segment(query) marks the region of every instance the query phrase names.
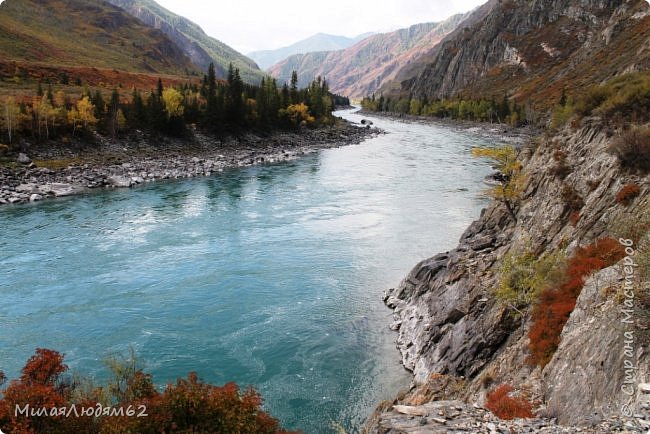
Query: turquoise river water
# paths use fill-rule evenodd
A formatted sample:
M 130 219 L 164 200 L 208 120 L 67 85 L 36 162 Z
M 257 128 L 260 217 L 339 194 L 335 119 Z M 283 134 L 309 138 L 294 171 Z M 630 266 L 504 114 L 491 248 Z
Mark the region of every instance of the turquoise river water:
M 63 352 L 72 370 L 104 381 L 108 375 L 102 361 L 110 354 L 127 352 L 131 345 L 160 385 L 196 370 L 205 381 L 221 384 L 228 381 L 255 386 L 265 398 L 265 408 L 290 428 L 312 433 L 330 433 L 337 424 L 356 433 L 374 406 L 408 384 L 409 376 L 400 366 L 394 333 L 388 329 L 391 313 L 381 302 L 383 290 L 396 285 L 419 260 L 453 247 L 462 232 L 486 203 L 481 194 L 483 177 L 491 171 L 487 164 L 470 156 L 472 146 L 492 144 L 495 140 L 439 126 L 400 123 L 385 119 L 371 119 L 388 133 L 357 145 L 325 150 L 288 163 L 229 170 L 213 177 L 151 184 L 131 190 L 104 191 L 69 199 L 0 208 L 0 368 L 12 379 L 38 346 Z M 337 114 L 358 123 L 362 117 L 349 110 Z

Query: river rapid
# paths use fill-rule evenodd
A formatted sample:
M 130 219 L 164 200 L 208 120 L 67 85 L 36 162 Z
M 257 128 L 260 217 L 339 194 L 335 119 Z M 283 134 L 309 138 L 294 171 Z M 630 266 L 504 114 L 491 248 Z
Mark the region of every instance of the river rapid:
M 401 368 L 394 342 L 396 335 L 388 329 L 391 313 L 381 302 L 383 290 L 396 285 L 419 260 L 451 248 L 485 204 L 482 180 L 492 169 L 469 154 L 472 147 L 497 143 L 497 139 L 448 127 L 366 117 L 387 132 L 357 145 L 323 150 L 291 162 L 227 170 L 216 176 L 171 182 L 159 182 L 127 190 L 102 191 L 82 196 L 0 208 L 0 299 L 0 369 L 13 379 L 37 346 L 61 351 L 72 370 L 102 381 L 109 375 L 102 361 L 113 353 L 126 353 L 131 345 L 159 385 L 195 370 L 204 381 L 221 384 L 228 381 L 256 387 L 263 395 L 266 408 L 287 427 L 311 433 L 333 432 L 337 425 L 356 433 L 380 399 L 388 399 L 410 382 L 409 374 Z M 363 118 L 352 109 L 335 113 L 357 123 Z

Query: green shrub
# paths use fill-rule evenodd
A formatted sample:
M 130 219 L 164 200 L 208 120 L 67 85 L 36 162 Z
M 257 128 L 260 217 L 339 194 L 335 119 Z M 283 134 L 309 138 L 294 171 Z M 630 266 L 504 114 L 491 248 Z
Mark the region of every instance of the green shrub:
M 506 254 L 499 270 L 499 285 L 495 294 L 499 300 L 516 308 L 521 308 L 529 305 L 537 300 L 544 289 L 550 285 L 557 282 L 562 276 L 562 266 L 565 261 L 564 251 L 560 250 L 552 252 L 539 256 L 529 249 L 523 252 L 511 251 Z
M 575 111 L 574 107 L 572 103 L 568 103 L 565 105 L 558 105 L 555 109 L 552 116 L 551 123 L 551 128 L 559 128 L 566 124 L 574 115 Z
M 575 103 L 575 112 L 581 116 L 600 115 L 607 119 L 620 123 L 625 122 L 641 122 L 650 120 L 650 72 L 627 74 L 617 77 L 604 84 L 593 87 Z

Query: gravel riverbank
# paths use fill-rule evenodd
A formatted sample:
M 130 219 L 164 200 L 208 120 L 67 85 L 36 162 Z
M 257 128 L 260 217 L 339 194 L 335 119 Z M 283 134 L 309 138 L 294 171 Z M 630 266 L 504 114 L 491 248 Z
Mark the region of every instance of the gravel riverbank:
M 382 132 L 377 129 L 362 128 L 342 121 L 335 125 L 297 132 L 275 132 L 264 136 L 250 133 L 231 137 L 212 137 L 196 131 L 190 133 L 188 138 L 180 139 L 159 138 L 154 140 L 141 133 L 134 133 L 127 139 L 112 141 L 97 135 L 93 146 L 65 146 L 51 143 L 37 148 L 30 148 L 0 168 L 0 204 L 16 204 L 43 200 L 48 198 L 82 194 L 98 188 L 126 188 L 159 180 L 178 179 L 212 175 L 228 168 L 275 163 L 294 159 L 317 150 L 359 143 Z
M 370 117 L 374 117 L 385 118 L 400 122 L 438 126 L 448 128 L 459 131 L 467 131 L 479 136 L 502 139 L 505 143 L 521 144 L 540 134 L 543 130 L 532 126 L 514 127 L 508 124 L 455 120 L 456 119 L 441 118 L 394 113 L 382 112 L 371 112 L 364 110 L 360 110 L 358 114 Z

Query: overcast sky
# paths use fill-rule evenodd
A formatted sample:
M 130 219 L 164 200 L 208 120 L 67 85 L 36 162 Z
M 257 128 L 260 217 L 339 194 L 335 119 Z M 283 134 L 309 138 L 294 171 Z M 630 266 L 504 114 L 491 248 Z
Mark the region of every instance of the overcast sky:
M 220 0 L 216 1 L 196 0 L 156 0 L 164 7 L 197 23 L 210 35 L 222 41 L 243 53 L 263 49 L 273 49 L 283 47 L 320 32 L 347 36 L 354 36 L 367 32 L 386 31 L 404 27 L 414 24 L 442 20 L 456 13 L 469 11 L 486 0 L 328 0 L 317 2 L 306 0 Z

